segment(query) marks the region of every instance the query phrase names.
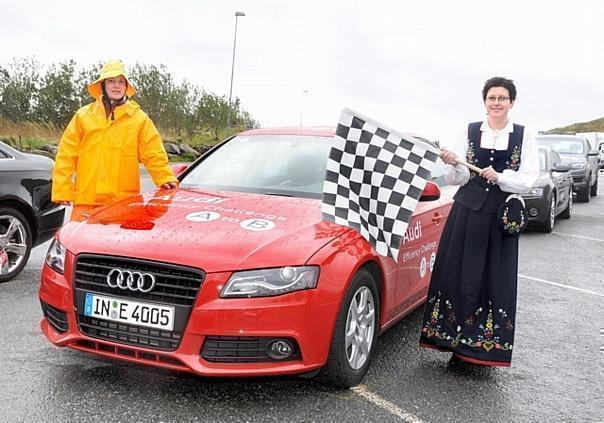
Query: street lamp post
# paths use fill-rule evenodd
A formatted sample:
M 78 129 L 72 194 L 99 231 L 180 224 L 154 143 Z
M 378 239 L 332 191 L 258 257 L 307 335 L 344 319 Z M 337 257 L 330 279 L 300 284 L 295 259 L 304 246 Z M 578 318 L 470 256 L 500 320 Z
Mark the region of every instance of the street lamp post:
M 307 90 L 303 90 L 301 93 L 301 97 L 300 116 L 300 126 L 303 126 L 303 108 L 304 94 L 306 94 L 310 92 Z
M 238 17 L 242 16 L 246 16 L 244 12 L 236 11 L 235 14 L 235 25 L 234 38 L 232 60 L 232 64 L 230 85 L 228 106 L 227 121 L 227 137 L 230 133 L 231 121 L 231 111 L 232 105 L 231 101 L 232 97 L 233 79 L 234 72 L 235 54 L 236 47 L 237 29 Z

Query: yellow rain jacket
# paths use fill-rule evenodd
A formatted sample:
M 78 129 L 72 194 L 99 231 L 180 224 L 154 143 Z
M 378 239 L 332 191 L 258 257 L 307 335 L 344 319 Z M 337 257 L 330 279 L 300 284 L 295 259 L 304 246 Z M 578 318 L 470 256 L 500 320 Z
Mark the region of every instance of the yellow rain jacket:
M 71 201 L 76 205 L 100 205 L 109 204 L 140 192 L 139 162 L 143 163 L 157 187 L 177 179 L 170 168 L 160 135 L 149 117 L 144 113 L 136 102 L 129 100 L 114 109 L 114 121 L 111 115 L 107 117 L 101 97 L 101 81 L 107 78 L 125 75 L 121 62 L 114 61 L 106 63 L 101 72 L 101 77 L 87 88 L 96 101 L 78 110 L 67 127 L 61 139 L 55 161 L 52 191 L 52 202 Z M 128 82 L 127 96 L 134 94 L 134 87 Z

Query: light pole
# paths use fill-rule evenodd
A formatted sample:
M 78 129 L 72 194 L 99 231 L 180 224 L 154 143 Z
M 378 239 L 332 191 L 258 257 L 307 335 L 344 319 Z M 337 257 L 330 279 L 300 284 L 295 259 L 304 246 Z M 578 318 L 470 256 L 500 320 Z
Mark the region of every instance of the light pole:
M 227 119 L 227 137 L 230 133 L 231 121 L 231 111 L 232 105 L 231 101 L 232 97 L 233 77 L 234 73 L 235 53 L 236 46 L 237 30 L 238 17 L 242 16 L 246 16 L 244 12 L 236 11 L 235 14 L 235 25 L 234 38 L 232 60 L 232 64 L 230 86 L 229 97 Z
M 307 90 L 303 90 L 301 93 L 301 97 L 300 116 L 300 125 L 302 128 L 303 124 L 303 108 L 304 94 L 306 94 L 310 92 Z

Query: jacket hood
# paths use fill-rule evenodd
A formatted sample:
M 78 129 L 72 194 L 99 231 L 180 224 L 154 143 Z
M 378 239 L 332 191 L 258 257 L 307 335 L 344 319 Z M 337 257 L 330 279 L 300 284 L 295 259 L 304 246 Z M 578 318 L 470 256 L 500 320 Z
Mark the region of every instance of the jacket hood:
M 131 83 L 126 74 L 123 63 L 118 60 L 110 60 L 102 68 L 99 78 L 95 81 L 88 85 L 88 91 L 91 96 L 98 100 L 102 97 L 102 81 L 109 78 L 120 76 L 126 77 L 127 85 L 126 95 L 130 98 L 136 93 L 136 89 Z
M 61 242 L 71 254 L 88 253 L 121 256 L 185 265 L 202 269 L 207 273 L 305 264 L 320 248 L 333 239 L 352 229 L 321 220 L 321 200 L 271 196 L 257 194 L 179 189 L 175 191 L 161 191 L 133 197 L 102 209 L 83 222 L 69 222 L 61 231 L 59 237 Z

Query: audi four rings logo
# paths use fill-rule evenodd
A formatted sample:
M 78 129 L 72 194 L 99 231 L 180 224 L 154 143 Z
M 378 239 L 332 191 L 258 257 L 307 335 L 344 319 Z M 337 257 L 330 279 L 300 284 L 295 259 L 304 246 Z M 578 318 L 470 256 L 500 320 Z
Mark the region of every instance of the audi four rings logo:
M 151 274 L 125 270 L 114 268 L 109 273 L 106 278 L 107 283 L 110 287 L 124 289 L 122 290 L 128 289 L 132 291 L 140 291 L 144 293 L 150 292 L 155 286 L 156 282 L 155 277 Z

